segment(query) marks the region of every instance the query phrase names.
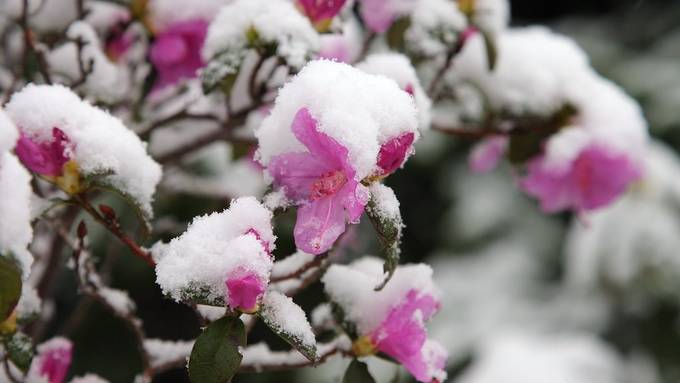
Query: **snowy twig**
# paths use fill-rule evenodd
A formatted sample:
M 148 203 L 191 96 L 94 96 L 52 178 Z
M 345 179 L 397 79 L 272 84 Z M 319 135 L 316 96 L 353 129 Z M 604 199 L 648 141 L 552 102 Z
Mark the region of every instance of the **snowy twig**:
M 312 260 L 304 264 L 299 268 L 287 274 L 279 276 L 275 276 L 271 278 L 271 283 L 275 283 L 283 281 L 300 277 L 304 274 L 309 270 L 313 268 L 318 267 L 328 258 L 330 252 L 327 252 L 317 256 Z
M 72 88 L 78 87 L 86 82 L 89 75 L 93 72 L 94 68 L 94 59 L 90 58 L 87 62 L 87 66 L 83 58 L 83 48 L 88 43 L 79 37 L 73 41 L 76 44 L 78 60 L 78 67 L 80 75 L 78 79 L 71 84 Z
M 444 64 L 438 70 L 430 83 L 428 88 L 427 93 L 430 98 L 435 99 L 436 94 L 435 93 L 437 87 L 450 67 L 452 63 L 454 57 L 461 51 L 465 44 L 466 39 L 462 37 L 458 39 L 455 45 L 451 46 L 446 55 Z

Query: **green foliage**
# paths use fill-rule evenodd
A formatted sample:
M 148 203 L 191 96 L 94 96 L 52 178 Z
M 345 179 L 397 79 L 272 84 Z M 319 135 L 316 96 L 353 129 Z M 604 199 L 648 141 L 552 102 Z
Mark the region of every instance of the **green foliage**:
M 230 381 L 238 370 L 242 359 L 239 348 L 246 346 L 246 336 L 245 327 L 241 320 L 235 317 L 224 317 L 210 324 L 197 339 L 192 350 L 189 363 L 189 376 L 192 383 L 225 383 Z
M 356 359 L 354 359 L 349 365 L 345 373 L 343 378 L 342 383 L 375 383 L 374 379 L 371 375 L 366 364 Z
M 0 255 L 0 322 L 5 321 L 12 313 L 20 298 L 22 289 L 21 270 L 11 255 L 12 254 Z
M 9 358 L 15 366 L 24 372 L 26 372 L 29 368 L 34 355 L 34 349 L 30 338 L 26 335 L 22 333 L 16 333 L 11 336 L 3 340 L 3 345 Z
M 309 345 L 304 342 L 298 336 L 287 331 L 275 320 L 273 315 L 271 315 L 272 311 L 265 306 L 262 306 L 258 314 L 263 321 L 275 334 L 288 343 L 298 351 L 310 361 L 316 363 L 318 359 L 316 344 Z
M 381 290 L 391 278 L 398 265 L 400 257 L 400 250 L 403 222 L 401 216 L 395 217 L 388 217 L 383 214 L 384 209 L 380 208 L 378 200 L 371 198 L 367 205 L 366 212 L 376 231 L 381 245 L 381 254 L 384 259 L 384 272 L 387 274 L 385 279 L 380 285 L 376 287 L 376 291 Z

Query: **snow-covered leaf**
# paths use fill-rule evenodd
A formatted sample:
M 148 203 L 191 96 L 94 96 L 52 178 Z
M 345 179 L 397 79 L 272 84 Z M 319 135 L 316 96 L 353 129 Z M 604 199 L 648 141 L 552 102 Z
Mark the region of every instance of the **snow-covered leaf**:
M 483 37 L 486 53 L 487 62 L 488 68 L 491 72 L 495 69 L 498 55 L 498 50 L 496 41 L 493 35 L 489 32 L 481 31 Z
M 303 310 L 290 298 L 279 292 L 273 291 L 268 291 L 263 300 L 259 315 L 268 327 L 312 362 L 316 362 L 318 358 L 315 336 Z
M 345 383 L 375 383 L 375 381 L 371 375 L 366 364 L 356 359 L 354 359 L 349 365 L 344 375 L 342 382 Z
M 240 319 L 232 317 L 226 317 L 210 324 L 197 339 L 192 350 L 189 362 L 189 378 L 194 383 L 221 383 L 228 382 L 237 372 L 243 356 L 239 353 L 239 347 L 244 347 L 246 343 L 245 327 Z
M 21 270 L 10 254 L 0 256 L 0 322 L 1 322 L 8 318 L 12 313 L 20 298 L 22 289 Z
M 388 187 L 378 183 L 371 186 L 371 197 L 367 205 L 366 212 L 376 231 L 381 244 L 382 255 L 384 259 L 384 272 L 387 274 L 385 280 L 375 289 L 380 291 L 391 278 L 399 262 L 400 256 L 400 247 L 403 224 L 399 208 L 399 203 L 392 190 Z
M 34 355 L 34 349 L 30 337 L 22 333 L 18 332 L 9 337 L 4 340 L 3 345 L 11 362 L 22 371 L 26 372 L 29 368 Z

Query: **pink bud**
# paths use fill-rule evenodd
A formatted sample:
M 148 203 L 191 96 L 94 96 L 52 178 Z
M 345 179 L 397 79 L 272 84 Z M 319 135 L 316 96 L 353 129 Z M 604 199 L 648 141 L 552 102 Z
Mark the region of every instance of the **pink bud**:
M 26 167 L 30 170 L 41 175 L 57 177 L 63 175 L 63 167 L 69 160 L 68 149 L 71 144 L 66 134 L 58 128 L 54 127 L 52 131 L 53 140 L 46 142 L 38 142 L 33 138 L 22 132 L 15 149 L 15 153 Z
M 265 290 L 265 284 L 254 274 L 247 271 L 237 270 L 232 277 L 228 278 L 225 283 L 227 288 L 227 303 L 231 309 L 238 309 L 245 312 L 251 312 L 257 309 L 257 305 L 258 301 L 262 296 Z
M 38 346 L 37 350 L 38 354 L 32 361 L 27 380 L 30 381 L 42 381 L 46 380 L 49 383 L 62 383 L 66 376 L 72 360 L 72 351 L 73 347 L 71 342 L 67 339 L 63 338 L 54 338 Z
M 160 89 L 166 86 L 171 85 L 184 78 L 195 78 L 198 71 L 204 64 L 200 54 L 207 32 L 208 23 L 203 20 L 193 20 L 174 24 L 158 34 L 150 49 L 150 60 L 159 74 L 153 89 Z
M 386 175 L 390 174 L 400 167 L 404 162 L 406 157 L 410 150 L 415 138 L 414 133 L 410 132 L 401 135 L 388 141 L 381 146 L 378 156 L 378 166 L 382 171 L 381 175 Z
M 347 0 L 297 0 L 297 3 L 302 9 L 309 19 L 315 24 L 327 21 L 333 18 L 342 8 L 346 1 Z

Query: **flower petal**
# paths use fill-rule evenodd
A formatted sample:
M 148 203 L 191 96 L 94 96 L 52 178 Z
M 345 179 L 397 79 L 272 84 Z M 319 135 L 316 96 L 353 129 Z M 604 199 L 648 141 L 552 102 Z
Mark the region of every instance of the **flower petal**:
M 294 230 L 294 237 L 297 248 L 305 252 L 316 255 L 320 254 L 330 249 L 337 239 L 345 230 L 346 220 L 342 200 L 335 195 L 322 198 L 303 205 L 298 208 L 296 224 Z
M 298 140 L 306 146 L 310 153 L 318 158 L 332 169 L 352 169 L 348 162 L 348 150 L 334 139 L 326 134 L 319 131 L 317 122 L 307 108 L 301 108 L 296 114 L 292 123 L 292 130 Z M 354 177 L 354 171 L 352 170 L 351 177 L 347 174 L 349 179 Z
M 227 302 L 230 308 L 237 309 L 246 312 L 254 311 L 257 307 L 258 300 L 262 297 L 265 291 L 265 285 L 255 274 L 251 273 L 236 272 L 233 276 L 227 279 L 225 283 L 227 288 Z
M 330 166 L 319 158 L 309 153 L 285 153 L 272 158 L 268 166 L 268 170 L 270 174 L 274 179 L 275 186 L 282 187 L 288 198 L 297 202 L 309 199 L 312 188 L 312 184 L 324 174 L 332 170 Z
M 338 198 L 342 199 L 344 208 L 347 214 L 347 218 L 350 223 L 358 223 L 360 218 L 364 211 L 365 207 L 368 202 L 370 195 L 368 188 L 360 183 L 352 179 L 348 181 L 338 193 Z
M 378 156 L 378 159 L 377 163 L 382 172 L 382 175 L 390 174 L 402 166 L 415 138 L 414 133 L 408 132 L 391 139 L 381 146 Z
M 470 153 L 468 160 L 468 164 L 471 171 L 475 173 L 486 173 L 496 168 L 499 161 L 505 153 L 507 149 L 508 141 L 507 137 L 503 136 L 495 136 L 483 140 L 475 145 Z

